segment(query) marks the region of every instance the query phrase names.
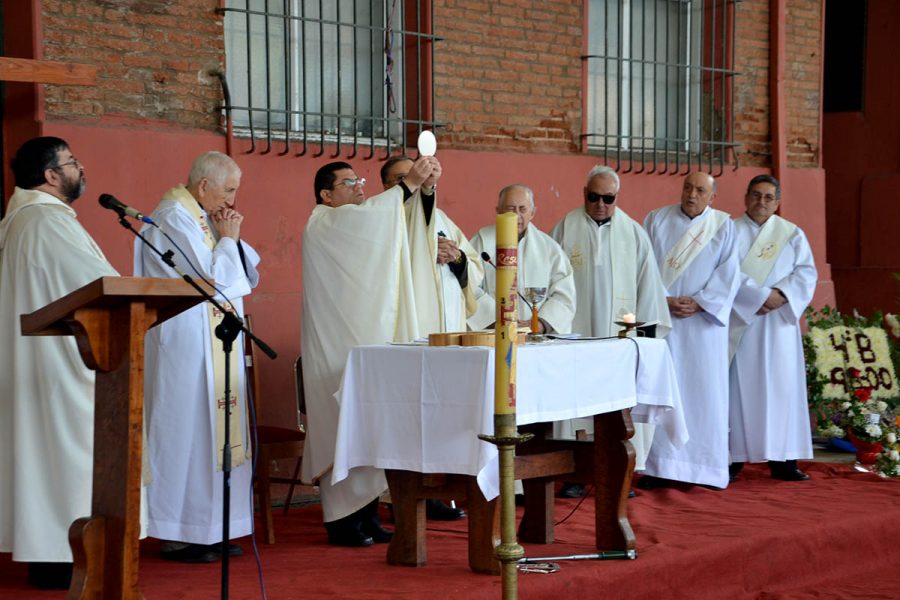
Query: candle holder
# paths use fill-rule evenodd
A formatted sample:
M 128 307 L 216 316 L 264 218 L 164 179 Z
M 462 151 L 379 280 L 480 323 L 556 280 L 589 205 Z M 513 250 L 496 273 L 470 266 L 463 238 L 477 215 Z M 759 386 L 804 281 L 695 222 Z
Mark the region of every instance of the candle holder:
M 618 337 L 623 338 L 628 337 L 631 332 L 644 325 L 647 322 L 638 321 L 630 322 L 620 321 L 615 321 L 615 324 L 624 328 L 618 332 Z

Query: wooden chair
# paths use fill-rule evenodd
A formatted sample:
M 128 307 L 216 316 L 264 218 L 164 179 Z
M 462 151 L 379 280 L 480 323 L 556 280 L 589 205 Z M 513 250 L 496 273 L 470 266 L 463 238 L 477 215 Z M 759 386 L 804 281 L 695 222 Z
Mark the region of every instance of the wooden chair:
M 256 466 L 255 489 L 258 504 L 263 517 L 263 538 L 266 543 L 271 544 L 275 543 L 272 512 L 271 483 L 284 483 L 291 484 L 285 506 L 285 514 L 289 507 L 296 483 L 300 484 L 298 476 L 303 453 L 305 438 L 304 416 L 305 404 L 303 394 L 302 365 L 300 356 L 294 362 L 295 390 L 298 413 L 297 427 L 257 425 L 256 436 Z M 253 404 L 258 420 L 261 401 L 258 370 L 256 366 L 256 350 L 248 336 L 245 336 L 246 381 L 249 398 Z M 296 462 L 292 477 L 273 477 L 271 471 L 273 460 L 294 458 Z M 251 317 L 248 313 L 244 318 L 247 328 L 252 332 Z

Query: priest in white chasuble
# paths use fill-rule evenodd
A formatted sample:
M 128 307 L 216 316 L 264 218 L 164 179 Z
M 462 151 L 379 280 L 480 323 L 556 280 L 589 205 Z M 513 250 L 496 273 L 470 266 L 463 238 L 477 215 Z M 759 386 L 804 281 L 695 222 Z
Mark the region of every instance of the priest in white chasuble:
M 634 315 L 637 321 L 655 324 L 656 337 L 664 338 L 672 327 L 664 289 L 650 241 L 643 228 L 619 206 L 620 181 L 615 169 L 599 164 L 588 173 L 583 191 L 583 205 L 569 212 L 552 230 L 551 235 L 562 247 L 572 264 L 577 295 L 576 311 L 572 331 L 590 337 L 616 336 L 620 327 L 614 323 L 629 313 Z M 636 469 L 641 471 L 654 434 L 654 426 L 635 422 L 635 434 L 631 440 L 636 452 Z M 555 436 L 572 439 L 576 430 L 594 431 L 592 418 L 559 422 L 555 427 Z M 566 488 L 563 493 L 573 495 L 571 488 Z
M 63 139 L 39 136 L 21 145 L 11 163 L 16 186 L 0 226 L 0 354 L 0 527 L 0 552 L 12 552 L 12 560 L 29 563 L 29 581 L 42 588 L 68 589 L 73 561 L 67 531 L 74 520 L 91 514 L 93 464 L 95 373 L 84 365 L 73 336 L 21 336 L 20 315 L 33 312 L 100 277 L 118 275 L 92 238 L 78 221 L 72 205 L 85 190 L 84 169 Z
M 657 258 L 672 318 L 672 330 L 667 337 L 678 378 L 690 440 L 678 449 L 667 439 L 660 436 L 654 441 L 646 462 L 645 476 L 636 485 L 646 489 L 663 485 L 672 480 L 725 488 L 728 484 L 728 324 L 733 301 L 739 282 L 739 269 L 733 223 L 729 215 L 710 206 L 716 195 L 715 179 L 706 173 L 695 172 L 686 176 L 683 182 L 681 202 L 654 210 L 647 217 L 644 224 Z
M 537 304 L 539 323 L 539 333 L 570 333 L 576 306 L 575 288 L 572 270 L 569 260 L 558 243 L 531 223 L 536 212 L 533 191 L 525 185 L 513 184 L 502 189 L 499 194 L 497 214 L 512 212 L 517 215 L 518 235 L 518 260 L 517 283 L 519 292 L 527 296 L 527 288 L 544 288 L 544 297 Z M 487 267 L 482 285 L 476 290 L 478 310 L 468 320 L 469 327 L 476 330 L 493 327 L 496 319 L 496 278 L 493 268 Z M 472 245 L 476 252 L 493 256 L 496 248 L 496 225 L 492 224 L 481 229 L 472 239 Z M 519 325 L 525 327 L 531 326 L 531 307 L 520 299 L 518 306 Z
M 817 283 L 817 273 L 811 249 L 805 235 L 799 227 L 775 214 L 781 202 L 781 187 L 777 179 L 768 175 L 759 175 L 750 181 L 745 198 L 746 213 L 735 221 L 736 245 L 741 267 L 741 284 L 736 296 L 731 316 L 730 415 L 731 476 L 736 477 L 744 462 L 768 462 L 772 477 L 784 480 L 804 480 L 810 477 L 798 469 L 796 460 L 813 458 L 804 359 L 800 328 L 800 320 L 814 293 Z
M 405 201 L 406 225 L 412 264 L 412 273 L 417 312 L 418 327 L 421 335 L 442 332 L 466 331 L 466 318 L 476 310 L 475 290 L 480 286 L 484 273 L 480 258 L 464 234 L 437 204 L 437 183 L 441 175 L 441 164 L 433 156 L 434 172 L 422 186 L 419 194 L 413 194 Z M 408 157 L 398 156 L 388 160 L 382 168 L 382 181 L 386 189 L 405 179 L 413 163 Z
M 403 199 L 416 195 L 420 185 L 431 177 L 437 160 L 426 156 L 417 160 L 402 183 L 366 200 L 362 181 L 348 163 L 334 162 L 321 167 L 315 176 L 315 194 L 317 203 L 307 223 L 302 242 L 303 309 L 301 343 L 307 411 L 309 426 L 302 465 L 302 479 L 319 484 L 325 524 L 331 544 L 350 546 L 365 546 L 391 540 L 391 533 L 382 528 L 377 518 L 377 498 L 388 488 L 382 469 L 354 468 L 344 480 L 332 484 L 332 471 L 340 406 L 335 398 L 350 349 L 358 345 L 413 341 L 419 334 Z
M 145 338 L 145 406 L 148 459 L 152 478 L 148 486 L 149 535 L 164 540 L 160 553 L 163 559 L 192 563 L 218 561 L 223 532 L 223 470 L 225 410 L 225 355 L 221 342 L 213 332 L 224 316 L 211 303 L 203 302 L 149 330 Z M 199 280 L 201 275 L 218 286 L 218 302 L 242 317 L 244 299 L 257 285 L 259 256 L 240 234 L 244 216 L 237 209 L 236 199 L 242 172 L 233 160 L 221 152 L 207 152 L 195 158 L 185 183 L 167 191 L 151 216 L 159 227 L 145 226 L 141 232 L 158 250 L 176 250 L 173 259 L 180 270 Z M 244 379 L 243 335 L 235 340 L 230 357 L 230 436 L 231 454 L 229 532 L 232 539 L 248 535 L 252 531 L 253 513 L 249 498 L 252 480 L 252 461 Z M 148 277 L 180 277 L 138 238 L 135 242 L 134 274 Z M 239 545 L 230 545 L 231 554 L 241 553 Z

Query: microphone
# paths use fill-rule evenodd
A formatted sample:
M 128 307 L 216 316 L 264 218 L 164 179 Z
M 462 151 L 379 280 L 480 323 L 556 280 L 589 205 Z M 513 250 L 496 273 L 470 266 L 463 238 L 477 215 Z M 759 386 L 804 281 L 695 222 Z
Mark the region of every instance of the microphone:
M 483 251 L 480 255 L 483 261 L 490 265 L 496 270 L 496 265 L 492 262 L 491 257 L 487 252 Z M 517 288 L 517 293 L 520 298 L 526 303 L 526 306 L 531 306 L 530 302 L 523 296 L 521 292 Z
M 127 216 L 145 223 L 151 224 L 155 224 L 151 218 L 144 215 L 135 209 L 128 206 L 123 203 L 110 194 L 101 194 L 98 200 L 99 204 L 103 207 L 114 211 L 122 217 Z

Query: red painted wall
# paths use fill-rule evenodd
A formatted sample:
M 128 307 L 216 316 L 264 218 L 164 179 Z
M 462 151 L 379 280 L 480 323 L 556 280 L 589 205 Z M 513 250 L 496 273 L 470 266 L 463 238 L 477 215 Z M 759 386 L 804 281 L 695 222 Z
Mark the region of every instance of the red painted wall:
M 234 156 L 244 172 L 238 196 L 238 209 L 245 214 L 242 236 L 262 254 L 261 283 L 245 306 L 253 314 L 257 333 L 280 353 L 277 361 L 262 360 L 261 377 L 265 397 L 261 420 L 267 422 L 290 422 L 294 419 L 292 362 L 299 352 L 301 291 L 300 246 L 303 227 L 314 204 L 312 179 L 317 168 L 333 158 L 316 159 L 242 154 L 248 145 L 246 141 L 237 140 Z M 96 200 L 100 193 L 110 193 L 137 209 L 150 213 L 165 190 L 184 181 L 194 156 L 209 149 L 224 150 L 224 138 L 210 133 L 137 129 L 130 125 L 111 122 L 99 128 L 57 122 L 46 124 L 44 133 L 66 138 L 87 170 L 88 194 L 74 205 L 79 217 L 121 274 L 131 274 L 133 236 L 118 225 L 115 215 L 99 207 Z M 534 224 L 547 231 L 571 209 L 580 205 L 585 174 L 597 162 L 594 157 L 438 150 L 445 172 L 440 184 L 439 203 L 469 236 L 495 218 L 496 193 L 505 185 L 516 181 L 533 187 L 538 208 Z M 798 169 L 787 172 L 782 215 L 798 223 L 808 233 L 819 264 L 821 284 L 816 304 L 833 302 L 830 273 L 824 259 L 824 172 L 817 169 Z M 682 178 L 665 175 L 622 175 L 621 207 L 639 221 L 653 208 L 678 201 Z M 736 216 L 742 212 L 742 199 L 747 180 L 765 170 L 749 168 L 726 172 L 718 181 L 719 191 L 716 206 Z M 380 191 L 378 172 L 381 162 L 359 160 L 354 163 L 358 175 L 368 178 L 367 193 Z
M 823 125 L 824 165 L 826 170 L 827 256 L 833 266 L 838 308 L 846 312 L 857 309 L 864 313 L 879 310 L 895 312 L 899 309 L 900 286 L 893 278 L 893 273 L 900 272 L 900 253 L 895 236 L 900 227 L 900 72 L 896 65 L 896 33 L 900 28 L 900 5 L 892 0 L 868 0 L 868 13 L 864 110 L 857 112 L 824 113 Z

